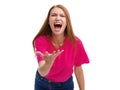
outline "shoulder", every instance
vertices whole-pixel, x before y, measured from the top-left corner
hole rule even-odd
[[[34,40],[36,41],[41,40],[45,40],[46,36],[45,36],[41,35],[43,36],[39,36]]]
[[[34,42],[35,43],[47,43],[48,41],[48,37],[44,35],[37,37]]]
[[[82,43],[81,39],[79,37],[75,36],[76,43],[79,44],[77,43]]]
[[[47,40],[48,39],[47,36],[43,35],[42,36],[38,36],[35,40],[36,41],[42,41],[42,42]]]

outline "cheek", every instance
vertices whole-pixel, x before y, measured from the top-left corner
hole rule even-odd
[[[64,22],[64,26],[62,27],[66,28],[67,24],[68,23]]]
[[[53,22],[50,18],[49,20],[49,24],[51,28],[53,23]]]
[[[52,19],[49,19],[49,23],[50,25],[52,21],[50,20]]]
[[[50,17],[49,19],[49,23],[50,25],[53,21],[53,18]]]
[[[63,25],[65,28],[67,24],[66,19],[62,19]]]

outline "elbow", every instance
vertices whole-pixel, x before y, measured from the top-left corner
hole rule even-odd
[[[83,73],[83,71],[82,66],[77,66],[79,67],[75,66],[74,71],[75,75],[79,75]]]

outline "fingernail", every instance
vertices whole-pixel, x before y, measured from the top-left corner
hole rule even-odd
[[[64,51],[63,49],[62,51]]]

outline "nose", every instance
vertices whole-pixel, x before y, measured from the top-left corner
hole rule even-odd
[[[58,14],[55,19],[56,20],[60,20],[60,16]]]

